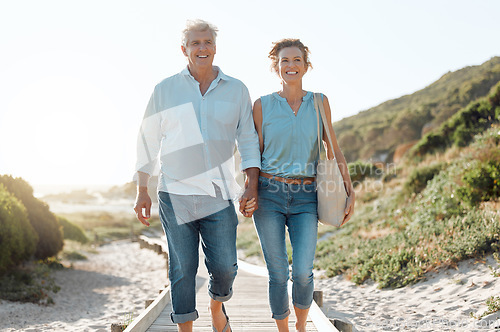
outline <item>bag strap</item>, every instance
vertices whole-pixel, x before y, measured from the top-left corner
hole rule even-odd
[[[313,99],[317,117],[318,147],[320,155],[319,155],[321,159],[321,147],[322,141],[320,137],[319,117],[318,110],[319,108],[319,112],[320,112],[323,125],[327,134],[328,139],[333,153],[333,145],[331,137],[331,134],[329,130],[329,126],[327,124],[326,116],[325,112],[324,107],[320,93],[314,93],[314,95]],[[325,156],[326,160],[329,156]],[[335,154],[334,157],[335,159]]]

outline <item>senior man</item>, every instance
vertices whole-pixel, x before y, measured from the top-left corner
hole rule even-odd
[[[251,102],[247,88],[242,82],[224,74],[213,62],[216,51],[217,28],[209,23],[201,20],[188,21],[184,34],[181,49],[188,62],[187,67],[179,73],[164,80],[155,87],[145,113],[138,138],[137,175],[137,196],[134,209],[138,218],[144,225],[149,226],[151,200],[147,192],[147,183],[154,170],[159,157],[160,165],[158,195],[160,219],[167,238],[169,250],[169,274],[173,311],[170,318],[178,325],[179,331],[192,331],[193,321],[197,318],[195,282],[199,259],[198,252],[200,237],[205,256],[205,263],[210,276],[208,291],[211,299],[209,304],[214,331],[230,331],[229,322],[223,303],[231,298],[233,282],[237,272],[236,239],[237,218],[233,202],[240,194],[240,187],[235,183],[233,158],[236,142],[241,156],[241,169],[246,173],[247,179],[244,192],[240,199],[240,211],[249,218],[253,212],[244,211],[247,200],[257,200],[257,187],[260,164],[260,152],[251,112]]]

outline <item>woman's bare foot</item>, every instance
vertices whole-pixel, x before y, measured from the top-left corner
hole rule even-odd
[[[223,330],[226,325],[228,321],[225,314],[222,309],[222,302],[216,301],[212,299],[210,301],[210,307],[209,307],[212,319],[212,324],[218,332],[224,331]],[[231,332],[231,329],[228,329],[227,332]]]

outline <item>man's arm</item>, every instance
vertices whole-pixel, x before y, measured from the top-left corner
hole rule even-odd
[[[258,180],[260,169],[256,167],[252,167],[245,170],[244,171],[246,175],[245,188],[244,195],[239,199],[240,207],[239,209],[243,216],[248,217],[252,217],[253,213],[258,207],[257,199],[258,195]]]
[[[137,188],[137,194],[134,209],[136,213],[137,218],[140,222],[146,226],[150,226],[150,223],[146,220],[150,218],[152,202],[147,190],[148,190],[148,186],[149,174],[140,171],[136,173],[138,174]],[[143,215],[143,208],[145,213]]]
[[[246,173],[245,191],[240,200],[240,212],[246,217],[251,217],[254,211],[258,208],[257,203],[257,192],[261,158],[259,144],[259,139],[256,131],[252,113],[251,101],[248,92],[245,86],[243,93],[243,102],[241,106],[240,120],[237,129],[236,137],[238,144],[238,149],[242,158],[241,169]]]
[[[137,194],[134,209],[138,220],[144,225],[149,226],[149,222],[147,221],[150,217],[152,202],[147,190],[147,187],[150,176],[153,172],[158,161],[157,158],[161,143],[161,123],[159,115],[157,112],[156,101],[156,87],[147,106],[139,132],[137,144],[137,161],[136,166]]]

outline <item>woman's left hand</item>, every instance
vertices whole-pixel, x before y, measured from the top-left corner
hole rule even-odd
[[[345,216],[341,226],[343,225],[350,219],[354,212],[355,198],[355,192],[351,185],[350,191],[349,189],[346,205],[345,212]]]
[[[252,190],[251,190],[247,188],[244,195],[242,197],[239,202],[240,204],[240,209],[239,207],[240,212],[244,217],[251,218],[254,212],[258,209],[257,196],[256,189],[254,194]]]
[[[251,198],[253,199],[248,200],[245,206],[243,215],[247,217],[252,217],[253,214],[257,208],[257,202],[255,198]]]

